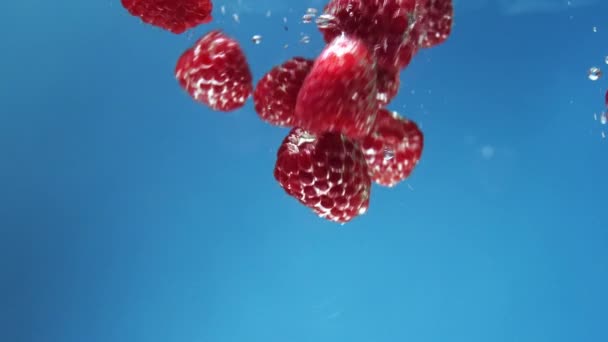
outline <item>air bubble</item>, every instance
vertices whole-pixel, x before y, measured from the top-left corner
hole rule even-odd
[[[334,25],[334,22],[335,18],[333,15],[329,14],[321,14],[315,21],[318,27],[322,29],[328,28]]]
[[[306,13],[308,14],[304,14],[302,18],[302,23],[307,24],[311,23],[313,18],[316,16],[314,14]]]
[[[314,18],[315,18],[317,14],[317,10],[314,8],[309,8],[305,11],[307,12],[302,16],[302,22],[306,24],[311,23]]]
[[[602,75],[602,71],[597,67],[591,67],[588,72],[588,78],[592,81],[597,81]]]
[[[387,148],[385,148],[383,152],[384,154],[384,161],[388,161],[392,160],[395,156],[395,154],[394,150]]]
[[[381,102],[382,103],[387,103],[388,101],[388,94],[385,92],[378,92],[377,95],[377,101]]]
[[[256,45],[261,43],[262,37],[261,35],[254,35],[252,38],[253,43],[257,44]]]
[[[600,115],[600,122],[603,126],[604,125],[608,123],[608,113],[605,112]]]
[[[297,144],[299,146],[305,143],[311,143],[315,141],[316,139],[317,138],[313,135],[307,132],[304,132],[303,134],[299,136]]]
[[[310,37],[306,35],[305,35],[301,37],[300,42],[300,43],[307,44],[310,42]]]

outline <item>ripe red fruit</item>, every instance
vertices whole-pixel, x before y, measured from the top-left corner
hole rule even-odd
[[[123,6],[134,16],[140,17],[143,22],[156,26],[177,34],[181,33],[200,24],[207,23],[211,21],[212,4],[210,0],[121,0]]]
[[[429,48],[443,43],[450,36],[453,20],[453,7],[452,0],[418,0],[419,2],[416,12],[417,12],[417,20],[416,27],[421,33],[419,43],[420,47]]]
[[[321,217],[337,222],[345,223],[366,212],[369,206],[371,183],[366,162],[359,146],[343,135],[331,132],[325,133],[315,137],[300,128],[294,128],[283,141],[277,153],[277,160],[274,171],[274,176],[286,193],[311,209]]]
[[[370,133],[378,107],[377,103],[376,72],[375,62],[364,43],[357,39],[342,35],[333,40],[323,51],[316,60],[304,82],[297,98],[295,114],[298,125],[314,134],[318,134],[330,131],[342,133],[351,138],[361,137]]]
[[[300,57],[295,57],[272,69],[257,83],[253,96],[254,106],[256,111],[262,120],[274,125],[286,127],[293,127],[295,124],[295,110],[297,97],[305,78],[308,74],[313,65],[314,61]]]
[[[387,105],[398,93],[400,85],[400,78],[399,71],[395,70],[378,69],[377,76],[377,98],[379,107],[383,107]]]
[[[252,76],[245,56],[237,41],[227,36],[219,30],[214,30],[199,39],[194,46],[185,51],[179,59],[175,69],[175,75],[180,85],[195,99],[218,111],[231,111],[242,107],[253,91]]]
[[[385,109],[379,109],[376,121],[376,125],[373,133],[359,141],[361,145],[369,167],[370,175],[373,181],[380,185],[392,187],[409,176],[419,161],[423,150],[423,135],[415,123]]]
[[[319,27],[324,36],[326,42],[330,42],[336,37],[343,33],[353,35],[363,40],[373,53],[380,67],[387,69],[402,69],[408,65],[417,47],[416,41],[409,34],[413,22],[416,0],[330,0],[323,13],[333,19],[326,23],[322,22]]]

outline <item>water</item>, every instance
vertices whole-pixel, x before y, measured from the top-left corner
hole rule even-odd
[[[601,1],[472,1],[455,1],[456,25],[446,44],[420,52],[401,76],[401,91],[388,107],[416,121],[425,135],[422,160],[408,180],[391,189],[372,187],[369,211],[343,226],[319,219],[280,189],[272,174],[278,147],[288,130],[267,125],[257,118],[251,100],[241,110],[227,114],[214,112],[191,100],[173,78],[174,65],[180,54],[211,29],[220,28],[240,42],[250,64],[255,82],[274,66],[294,56],[315,57],[324,46],[314,22],[301,23],[307,8],[323,8],[319,2],[251,1],[243,11],[227,1],[224,16],[217,1],[213,14],[216,20],[179,36],[146,26],[125,12],[119,1],[68,1],[58,2],[7,2],[3,36],[0,144],[0,255],[2,274],[0,341],[67,342],[96,341],[290,341],[294,342],[495,341],[607,341],[608,227],[606,213],[608,138],[598,113],[605,112],[606,76],[592,82],[586,77],[590,66],[605,67],[608,3]],[[252,42],[253,35],[263,36],[261,44]],[[308,45],[299,42],[303,35],[311,37]]]

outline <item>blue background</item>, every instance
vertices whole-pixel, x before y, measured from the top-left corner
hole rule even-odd
[[[466,341],[608,341],[608,240],[607,205],[608,139],[601,139],[602,125],[592,117],[603,110],[607,78],[592,83],[585,74],[592,65],[607,68],[607,2],[544,0],[457,0],[454,31],[446,44],[421,52],[402,76],[402,90],[390,108],[419,122],[426,136],[422,161],[409,181],[393,189],[373,188],[370,212],[343,227],[321,220],[285,194],[272,177],[276,149],[287,131],[261,122],[250,103],[234,114],[212,112],[191,100],[174,79],[173,68],[180,53],[211,28],[221,28],[242,42],[256,81],[270,68],[297,54],[313,58],[324,46],[314,26],[298,23],[307,6],[320,6],[320,1],[287,1],[242,0],[239,24],[230,15],[240,6],[233,0],[222,17],[219,0],[215,2],[214,22],[179,36],[142,24],[123,9],[118,1],[61,1],[26,0],[1,3],[0,122],[0,340],[8,342],[181,341],[185,342]],[[310,44],[299,44],[301,32],[311,36]],[[260,45],[250,42],[253,34],[264,36]],[[288,32],[283,29],[283,17],[287,17]]]

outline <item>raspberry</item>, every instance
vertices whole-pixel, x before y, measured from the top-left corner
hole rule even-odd
[[[121,0],[123,6],[134,16],[140,17],[143,22],[159,27],[174,33],[179,34],[189,29],[211,21],[212,4],[210,0]]]
[[[219,30],[214,30],[199,39],[194,46],[184,52],[178,61],[175,70],[175,75],[179,83],[194,99],[207,105],[212,109],[225,112],[235,110],[242,107],[253,91],[252,76],[246,58],[237,41],[227,36]]]
[[[306,78],[298,95],[295,110],[296,120],[300,126],[314,134],[319,134],[329,131],[342,133],[351,138],[366,136],[371,130],[377,109],[376,69],[374,61],[367,48],[360,40],[343,35],[338,37],[327,46],[316,60],[311,70]]]
[[[417,48],[415,40],[411,38],[409,33],[414,17],[414,12],[416,5],[416,0],[331,0],[325,8],[325,15],[333,19],[326,25],[318,25],[324,36],[326,42],[330,42],[336,37],[343,33],[353,35],[363,40],[373,53],[380,67],[387,69],[402,69],[408,65]]]
[[[409,176],[419,161],[423,150],[423,134],[414,122],[401,117],[397,113],[393,112],[392,113],[385,109],[379,109],[376,124],[373,133],[366,137],[360,140],[361,145],[369,167],[370,175],[373,181],[380,185],[392,187]]]
[[[282,64],[273,68],[270,72],[263,76],[256,86],[253,96],[255,110],[262,119],[267,122],[274,125],[286,127],[293,127],[295,120],[295,109],[297,97],[305,78],[308,74],[313,65],[314,61],[300,57],[295,57]]]
[[[294,128],[283,141],[277,153],[277,159],[274,171],[274,176],[286,193],[314,211],[317,215],[331,221],[345,223],[366,212],[369,206],[371,183],[366,162],[360,147],[345,136],[338,133],[328,132],[315,137],[301,128]]]
[[[429,48],[443,43],[450,36],[453,20],[453,9],[452,0],[418,0],[419,2],[417,9],[417,21],[416,25],[421,32],[419,43],[420,43],[420,47]]]

